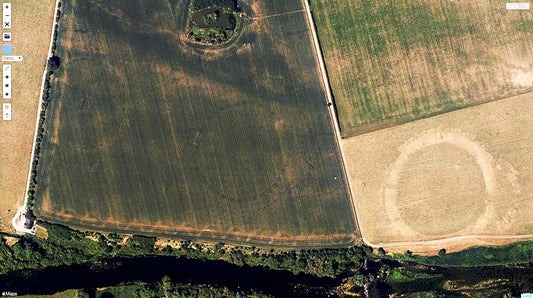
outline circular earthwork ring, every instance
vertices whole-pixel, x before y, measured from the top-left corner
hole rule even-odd
[[[385,177],[383,193],[383,197],[386,213],[394,228],[403,236],[413,239],[426,235],[415,230],[405,222],[397,206],[398,187],[401,171],[405,166],[411,155],[426,147],[439,144],[452,144],[464,150],[474,158],[482,173],[485,189],[487,196],[484,196],[485,208],[483,215],[478,218],[474,226],[477,228],[482,228],[489,223],[489,219],[494,218],[494,208],[490,198],[495,193],[496,185],[496,176],[492,165],[493,157],[480,146],[468,138],[461,134],[452,132],[445,132],[434,130],[424,132],[421,136],[409,140],[399,148],[400,154],[388,169],[388,173]],[[465,229],[454,233],[459,233]],[[464,228],[466,229],[472,226]]]

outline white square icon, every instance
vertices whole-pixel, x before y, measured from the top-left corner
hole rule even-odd
[[[3,41],[11,41],[11,33],[9,32],[3,32]]]

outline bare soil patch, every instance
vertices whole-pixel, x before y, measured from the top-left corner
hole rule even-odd
[[[12,246],[20,240],[20,238],[12,237],[8,236],[4,236],[3,238],[7,246],[8,245],[10,247]]]

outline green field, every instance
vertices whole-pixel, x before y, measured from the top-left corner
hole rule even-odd
[[[333,92],[338,109],[343,136],[347,137],[485,102],[503,98],[533,90],[533,13],[529,11],[507,11],[503,0],[486,1],[414,0],[388,1],[353,0],[310,0]]]
[[[45,135],[39,161],[35,210],[38,217],[82,228],[200,237],[283,245],[326,245],[350,243],[358,233],[355,229],[340,160],[304,14],[300,13],[245,21],[239,36],[229,46],[208,48],[185,42],[184,22],[188,5],[186,1],[144,0],[135,1],[73,0],[63,2],[56,53],[61,59],[61,68],[52,76],[51,99],[45,122]],[[246,15],[252,17],[302,10],[300,0],[247,1],[241,5]]]

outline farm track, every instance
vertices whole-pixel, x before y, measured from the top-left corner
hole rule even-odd
[[[445,238],[432,240],[418,241],[397,242],[385,243],[375,243],[367,242],[366,244],[373,247],[382,247],[386,248],[389,247],[393,247],[413,245],[433,245],[446,244],[457,241],[473,239],[486,240],[512,240],[529,239],[533,239],[533,234],[523,235],[468,235],[456,236]]]
[[[361,230],[361,225],[359,221],[355,198],[351,190],[351,182],[348,176],[348,163],[345,156],[342,142],[342,138],[338,116],[335,103],[330,86],[325,63],[313,17],[310,7],[309,0],[302,0],[305,8],[309,28],[312,36],[315,52],[315,56],[319,66],[323,85],[326,95],[326,104],[327,104],[336,139],[336,145],[340,155],[343,167],[343,176],[346,182],[348,194],[349,194],[354,220],[356,227],[356,233],[362,238],[363,242],[368,243]]]
[[[47,74],[47,67],[45,66],[43,71],[42,79],[38,102],[38,107],[36,117],[34,133],[33,139],[30,159],[28,172],[23,204],[20,207],[18,212],[16,213],[11,222],[16,231],[20,233],[24,233],[29,232],[24,227],[17,224],[15,219],[21,214],[25,214],[28,207],[28,202],[29,190],[32,172],[33,168],[33,164],[35,156],[36,145],[39,128],[39,124],[41,116],[43,99],[44,87]],[[53,21],[51,29],[50,39],[48,53],[45,61],[45,65],[49,59],[52,55],[52,48],[53,46],[55,29],[57,24],[57,15],[59,7],[60,0],[55,1]]]
[[[245,15],[241,16],[244,18],[242,19],[251,20],[257,20],[269,18],[282,16],[295,14],[298,13],[307,11],[304,8],[303,10],[299,10],[281,13],[274,14],[261,16],[249,17]]]
[[[78,219],[65,219],[64,217],[45,214],[39,214],[39,218],[45,221],[61,224],[81,230],[95,231],[105,233],[116,233],[133,234],[140,233],[144,235],[158,237],[176,237],[180,239],[203,241],[213,241],[239,245],[250,245],[267,248],[288,249],[311,249],[334,248],[344,248],[353,244],[354,240],[350,238],[323,241],[293,240],[288,240],[268,239],[251,236],[238,236],[227,233],[215,233],[202,230],[186,231],[182,230],[178,231],[163,230],[147,227],[140,228],[138,227],[120,227],[116,225],[99,223],[93,223]]]

